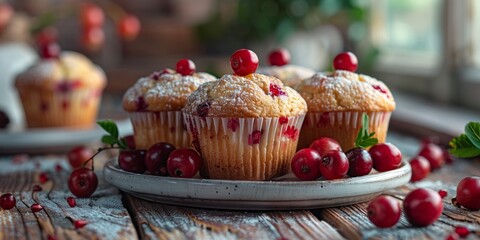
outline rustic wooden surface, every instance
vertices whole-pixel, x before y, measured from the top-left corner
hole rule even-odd
[[[443,239],[452,232],[455,226],[467,226],[475,232],[468,239],[480,239],[480,211],[469,211],[455,207],[449,202],[455,194],[456,184],[465,176],[480,176],[480,160],[458,160],[452,165],[448,165],[430,175],[428,179],[414,184],[409,184],[386,193],[394,196],[401,200],[411,190],[418,187],[427,187],[435,190],[444,189],[450,194],[444,199],[445,208],[440,219],[432,225],[425,228],[413,228],[402,215],[400,222],[392,229],[379,229],[372,225],[366,217],[366,203],[334,208],[299,211],[270,211],[266,212],[224,211],[182,207],[152,203],[124,194],[123,199],[116,189],[102,181],[92,198],[86,199],[77,199],[78,207],[69,208],[65,198],[71,195],[66,184],[69,172],[64,156],[45,156],[31,159],[24,162],[12,161],[12,157],[0,157],[0,193],[11,192],[17,197],[17,206],[13,210],[0,210],[0,239],[48,239],[48,236],[54,236],[58,239],[140,239],[342,239]],[[418,141],[410,137],[392,133],[388,140],[400,148],[405,156],[414,156],[420,147]],[[49,182],[41,185],[44,191],[32,195],[31,190],[34,184],[40,184],[38,176],[42,172],[48,172],[51,178]],[[74,230],[72,219],[86,219],[89,223],[83,229]],[[45,211],[32,213],[30,206],[36,201],[45,207]],[[55,172],[54,167],[59,162],[66,169],[60,172]],[[101,165],[98,160],[96,165]]]

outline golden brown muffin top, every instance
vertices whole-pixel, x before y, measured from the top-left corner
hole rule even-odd
[[[53,90],[66,91],[73,88],[90,88],[88,89],[103,88],[106,84],[106,77],[102,69],[95,65],[87,58],[83,55],[75,52],[65,51],[60,55],[58,59],[43,59],[38,62],[29,68],[24,72],[18,75],[15,82],[15,87],[24,87],[49,90]]]
[[[282,81],[274,77],[254,73],[246,76],[225,75],[217,81],[208,82],[202,85],[194,92],[190,96],[183,112],[190,114],[205,117],[236,117],[243,118],[266,117],[295,116],[307,113],[307,106],[304,100],[296,91],[289,87],[283,85]]]
[[[188,96],[202,84],[206,82],[216,80],[215,77],[207,73],[194,73],[193,75],[183,76],[172,70],[164,73],[155,72],[147,77],[140,78],[133,86],[128,89],[123,98],[123,109],[129,112],[142,111],[147,111],[151,112],[160,111],[178,111],[182,109],[187,101]]]
[[[332,73],[318,73],[297,85],[295,89],[300,93],[307,103],[310,112],[348,111],[393,111],[396,106],[393,96],[387,86],[382,82],[374,78],[368,76],[347,71],[338,70]]]
[[[285,65],[283,66],[274,66],[262,67],[257,70],[257,73],[266,75],[273,76],[283,81],[284,84],[290,87],[294,87],[297,84],[304,79],[312,77],[316,72],[308,68],[303,67],[294,65]]]

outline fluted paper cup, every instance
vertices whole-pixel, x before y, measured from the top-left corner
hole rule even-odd
[[[344,151],[354,148],[355,140],[359,131],[362,126],[362,117],[363,113],[367,114],[369,118],[369,132],[375,132],[374,137],[378,138],[378,142],[385,142],[387,134],[391,113],[392,112],[314,112],[316,113],[307,113],[305,120],[302,127],[298,147],[299,149],[308,147],[312,142],[321,137],[327,137],[332,138],[338,141]]]
[[[190,137],[184,125],[181,111],[162,111],[160,112],[130,112],[130,118],[133,126],[135,143],[138,149],[148,149],[154,144],[160,142],[167,142],[174,145],[177,148],[186,148],[190,147]]]
[[[92,128],[97,120],[97,116],[101,95],[101,89],[79,89],[66,93],[61,93],[54,91],[29,91],[29,89],[19,89],[19,94],[23,105],[27,126],[30,128],[57,127],[86,128]]]
[[[268,180],[286,174],[290,166],[291,159],[295,153],[302,123],[305,115],[275,118],[233,118],[211,117],[200,117],[187,114],[184,114],[185,121],[188,130],[191,136],[193,145],[203,158],[203,163],[201,169],[201,173],[202,177],[214,179],[249,180]]]

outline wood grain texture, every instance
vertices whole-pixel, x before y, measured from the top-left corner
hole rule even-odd
[[[73,195],[68,191],[67,182],[69,171],[65,170],[58,172],[54,170],[56,162],[62,164],[64,169],[69,169],[64,158],[47,157],[32,159],[23,163],[14,164],[10,159],[0,159],[0,190],[2,194],[8,192],[13,194],[17,199],[16,207],[10,210],[0,210],[0,239],[47,239],[50,235],[60,239],[138,239],[136,232],[127,210],[122,205],[121,196],[116,189],[109,185],[100,178],[98,189],[91,198],[83,199],[76,199],[77,206],[73,208],[69,207],[66,198]],[[86,226],[80,229],[74,229],[73,220],[83,219],[89,222]],[[44,211],[33,213],[29,207],[35,203],[39,203],[44,207]],[[49,173],[50,181],[40,184],[38,175],[43,172]],[[32,189],[35,184],[41,185],[43,191],[32,193]]]
[[[456,226],[465,226],[474,232],[470,235],[468,239],[480,239],[480,211],[471,211],[453,206],[451,200],[456,194],[456,186],[461,179],[467,176],[480,176],[480,160],[456,160],[454,164],[445,166],[438,170],[431,173],[427,179],[395,189],[386,193],[395,197],[401,200],[412,190],[420,187],[432,189],[436,191],[443,189],[448,191],[448,195],[444,200],[444,209],[440,219],[433,224],[427,227],[422,228],[412,227],[408,222],[403,214],[401,218],[395,227],[387,229],[380,229],[371,224],[366,215],[366,208],[369,203],[365,203],[342,207],[325,209],[321,209],[313,211],[315,215],[334,226],[344,236],[348,239],[445,239],[449,234],[453,232]]]
[[[341,235],[327,223],[319,220],[308,211],[294,211],[260,212],[226,211],[191,208],[172,206],[164,204],[159,204],[150,202],[126,195],[126,200],[127,206],[131,209],[132,217],[136,224],[141,238],[146,239],[343,239]]]

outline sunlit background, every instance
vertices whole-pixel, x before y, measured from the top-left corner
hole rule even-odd
[[[240,48],[250,48],[258,54],[262,65],[266,65],[268,52],[277,47],[286,47],[292,55],[292,63],[311,68],[317,71],[331,70],[331,61],[336,54],[345,50],[353,51],[359,58],[360,63],[358,72],[371,75],[387,83],[394,93],[411,94],[443,104],[465,107],[474,110],[480,109],[480,27],[480,2],[473,0],[458,1],[438,0],[409,0],[395,1],[373,0],[245,0],[241,1],[229,0],[96,0],[90,2],[101,8],[105,16],[105,22],[98,29],[101,33],[90,35],[81,20],[83,1],[47,0],[14,0],[2,2],[11,6],[13,10],[11,15],[4,9],[0,9],[0,73],[1,92],[8,88],[8,68],[15,68],[14,63],[28,62],[31,57],[28,50],[38,51],[38,34],[49,27],[54,27],[58,33],[58,42],[63,49],[82,52],[106,70],[108,77],[107,94],[119,96],[140,77],[167,67],[174,68],[176,61],[181,58],[189,58],[195,61],[198,71],[206,71],[218,76],[231,72],[228,60],[231,53]],[[117,30],[118,21],[127,14],[132,14],[140,20],[141,29],[134,39],[126,40]]]

